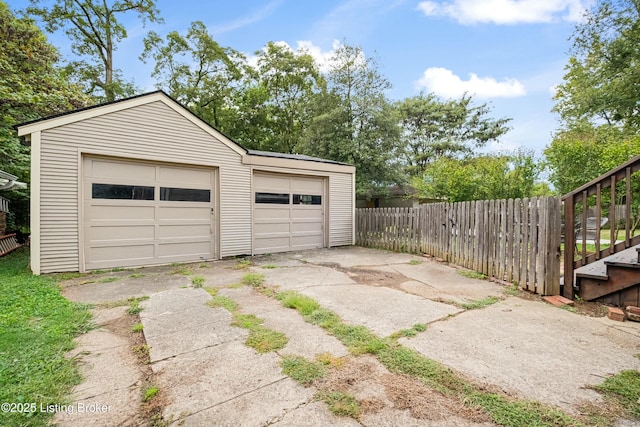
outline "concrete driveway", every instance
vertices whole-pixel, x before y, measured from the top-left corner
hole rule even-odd
[[[536,298],[506,295],[504,286],[488,281],[464,277],[457,269],[424,257],[351,247],[255,257],[248,262],[234,260],[179,266],[169,266],[86,275],[64,283],[64,293],[70,300],[94,303],[96,329],[80,337],[73,355],[78,356],[86,380],[74,390],[74,401],[109,406],[109,412],[59,413],[56,419],[61,425],[141,425],[162,419],[169,425],[418,425],[451,426],[494,425],[485,417],[463,411],[444,396],[406,378],[389,373],[373,355],[352,356],[343,343],[319,327],[306,322],[297,311],[285,308],[275,299],[241,283],[246,274],[263,275],[263,287],[277,291],[297,291],[337,314],[345,323],[364,326],[381,338],[422,323],[427,330],[398,341],[476,382],[520,398],[536,400],[575,415],[584,403],[601,404],[601,395],[587,388],[624,369],[640,369],[640,324],[589,317],[550,306]],[[234,326],[234,316],[227,308],[211,306],[212,292],[235,303],[235,315],[252,314],[263,320],[263,327],[285,334],[289,341],[278,351],[260,353],[245,344],[250,330]],[[286,356],[321,357],[340,360],[327,379],[310,386],[300,385],[282,372],[281,363]],[[327,405],[316,398],[318,392],[332,387],[347,391],[359,401],[363,412],[356,419],[332,414]],[[148,349],[148,364],[144,362],[144,344],[131,328],[139,319],[127,313],[129,297],[141,297],[139,317]],[[500,301],[479,309],[465,309],[463,305],[495,296]],[[158,395],[142,403],[144,392],[157,387]],[[409,406],[401,400],[408,395],[419,396]]]

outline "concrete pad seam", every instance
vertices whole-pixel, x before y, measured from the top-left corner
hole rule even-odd
[[[136,387],[136,383],[139,381],[136,381],[126,386],[112,389],[93,395],[86,397],[79,398],[78,401],[85,401],[91,399],[111,393],[123,390],[132,389],[130,388]],[[77,393],[78,391],[82,391],[82,389],[80,390],[75,390],[74,393]]]
[[[221,405],[232,401],[238,398],[242,397],[283,381],[289,379],[288,375],[282,377],[269,383],[261,385],[261,386],[256,388],[239,394],[225,400],[203,408],[191,413],[172,420],[173,423],[178,422],[182,420],[191,416]]]
[[[218,346],[232,342],[236,340],[236,337],[227,341],[220,342],[215,344],[207,345],[203,347],[196,348],[191,350],[179,353],[159,359],[155,360],[150,363],[153,369],[153,365],[159,362],[170,360],[183,355],[188,354],[210,348],[214,348]]]
[[[220,323],[217,319],[216,321],[212,321],[204,323],[199,324],[193,327],[181,329],[176,331],[154,334],[153,333],[152,337],[162,337],[175,334],[179,332],[186,332],[194,330],[200,330],[204,327],[208,325],[212,325]],[[145,334],[145,338],[147,337]],[[144,326],[143,329],[144,331]]]

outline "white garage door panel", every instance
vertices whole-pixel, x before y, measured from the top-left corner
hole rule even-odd
[[[208,253],[210,249],[210,241],[197,242],[191,241],[189,242],[160,244],[158,255],[162,258],[175,258],[173,257],[189,258],[196,257],[197,260],[200,256]]]
[[[143,220],[154,221],[155,209],[153,206],[117,206],[101,204],[95,204],[93,205],[89,205],[85,211],[85,215],[93,220],[125,221],[130,220]]]
[[[214,223],[215,201],[214,192],[215,170],[200,168],[86,157],[83,161],[83,227],[84,267],[88,269],[143,265],[214,258]],[[200,201],[183,201],[185,196],[191,196],[198,190]],[[100,184],[98,194],[93,198],[93,184]],[[128,194],[133,198],[117,198]]]
[[[121,245],[115,246],[95,247],[91,248],[90,256],[94,259],[105,259],[113,261],[120,261],[125,262],[121,265],[138,265],[134,263],[134,261],[143,260],[148,260],[153,259],[154,249],[154,245],[152,244],[144,245],[137,244],[133,245]]]
[[[188,238],[204,236],[208,235],[210,231],[210,224],[204,224],[202,225],[166,225],[161,227],[159,233],[159,238]]]
[[[93,241],[120,239],[132,239],[136,240],[141,239],[154,239],[155,225],[144,226],[140,225],[116,226],[101,226],[93,224],[89,229],[89,234],[88,238]]]
[[[98,162],[92,162],[90,176],[94,178],[105,178],[110,179],[117,178],[129,180],[129,179],[147,181],[151,181],[155,180],[156,169],[154,166],[146,165],[125,163],[113,161],[102,160]]]
[[[324,247],[324,239],[325,179],[320,177],[305,177],[292,175],[255,172],[254,177],[253,231],[254,235],[254,254],[318,248]],[[289,204],[273,204],[256,202],[256,193],[262,193],[285,194],[289,196]],[[294,195],[321,196],[321,205],[294,204]]]

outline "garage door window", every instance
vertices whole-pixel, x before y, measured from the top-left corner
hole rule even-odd
[[[275,193],[271,193],[255,192],[255,203],[266,204],[284,204],[288,205],[290,202],[290,194]]]
[[[321,205],[321,202],[322,196],[316,195],[306,195],[294,194],[293,197],[293,204],[296,205]]]
[[[160,187],[160,201],[174,201],[197,202],[210,202],[210,190],[198,189],[174,188]]]
[[[147,186],[123,185],[92,183],[92,199],[105,199],[138,200],[154,200],[154,187]]]

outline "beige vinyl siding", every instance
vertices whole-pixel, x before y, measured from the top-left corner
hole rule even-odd
[[[183,164],[207,165],[219,168],[220,190],[220,237],[220,257],[251,253],[251,243],[250,168],[241,164],[241,156],[162,102],[157,101],[132,108],[114,112],[43,131],[41,139],[42,148],[41,179],[41,272],[66,271],[77,271],[80,267],[79,262],[78,207],[80,168],[79,162],[82,153]]]
[[[329,205],[329,213],[330,217],[329,230],[329,246],[353,245],[353,222],[354,206],[353,195],[355,190],[353,187],[353,174],[345,174],[331,173],[329,179],[329,192],[330,196]]]

